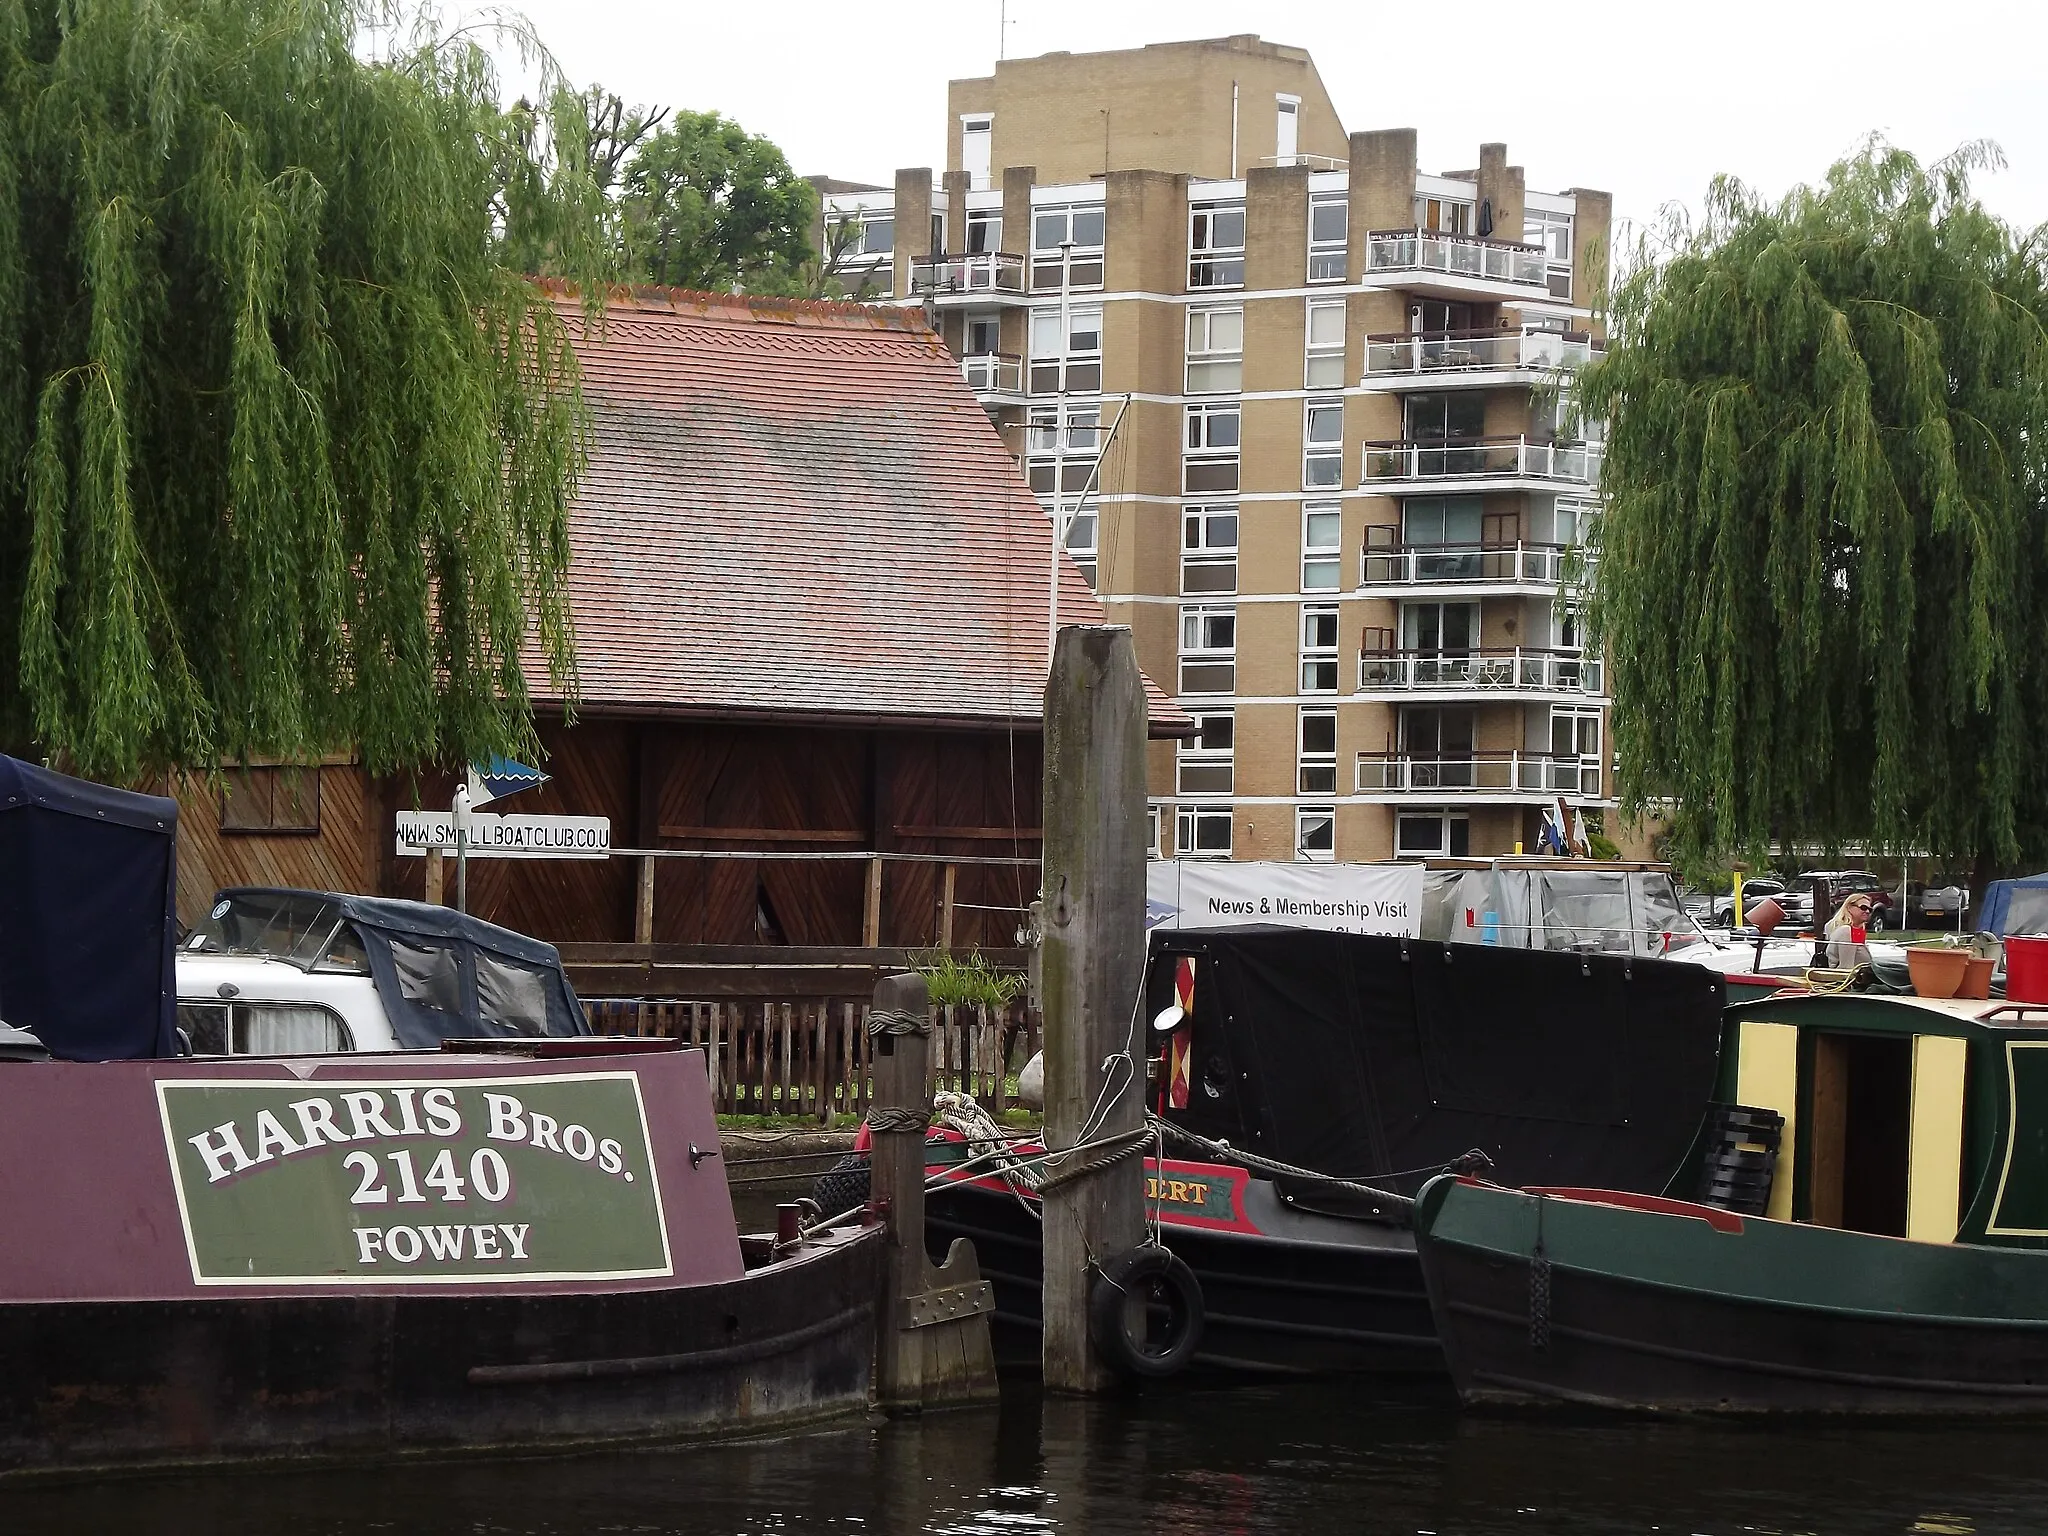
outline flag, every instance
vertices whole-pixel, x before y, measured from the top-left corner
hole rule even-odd
[[[472,809],[549,781],[551,776],[542,771],[494,754],[485,765],[472,764],[468,771],[469,802]]]

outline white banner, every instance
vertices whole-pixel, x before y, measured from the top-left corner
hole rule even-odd
[[[1182,860],[1149,862],[1147,873],[1147,928],[1198,928],[1268,924],[1346,932],[1415,936],[1419,934],[1424,870],[1420,864],[1361,864]]]
[[[611,845],[610,818],[552,815],[507,815],[473,812],[469,815],[468,855],[476,858],[609,858]],[[453,811],[401,811],[396,814],[396,852],[403,856],[421,856],[435,846],[452,855],[457,844]]]

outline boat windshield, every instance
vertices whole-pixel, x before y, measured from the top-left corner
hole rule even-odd
[[[360,939],[333,902],[313,894],[253,892],[221,897],[184,943],[187,953],[250,955],[285,961],[303,970],[368,975],[367,957]]]

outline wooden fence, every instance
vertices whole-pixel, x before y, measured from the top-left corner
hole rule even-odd
[[[719,1114],[802,1116],[829,1125],[836,1114],[864,1115],[872,1098],[871,1041],[867,1031],[869,1001],[844,999],[678,1001],[667,999],[584,998],[592,1029],[601,1033],[675,1038],[705,1049],[715,1108]],[[1038,1015],[1018,1004],[1007,1007],[932,1007],[931,1089],[967,1093],[998,1115],[1011,1103],[1008,1079],[1043,1043]]]

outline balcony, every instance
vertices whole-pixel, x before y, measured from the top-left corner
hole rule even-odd
[[[964,355],[959,361],[963,377],[982,405],[990,410],[1026,404],[1022,358],[1009,352]]]
[[[1605,689],[1603,660],[1573,651],[1518,647],[1510,648],[1477,648],[1457,653],[1370,649],[1360,655],[1358,690],[1363,693],[1458,699],[1486,696],[1509,698],[1548,696],[1599,697]]]
[[[1580,579],[1589,573],[1594,553],[1585,547],[1540,543],[1518,543],[1511,545],[1438,545],[1375,547],[1369,544],[1362,553],[1361,588],[1390,587],[1401,589],[1402,595],[1420,597],[1441,588],[1446,593],[1462,593],[1484,587],[1499,589],[1499,595],[1548,596],[1569,579]]]
[[[1559,372],[1581,366],[1604,353],[1606,342],[1585,333],[1525,330],[1516,332],[1452,331],[1368,335],[1364,376],[1368,386],[1387,392],[1424,389],[1532,386],[1544,383]]]
[[[1603,769],[1599,758],[1524,752],[1463,752],[1450,754],[1360,753],[1357,758],[1357,793],[1370,798],[1398,799],[1415,795],[1463,801],[1477,799],[1546,802],[1560,795],[1583,803],[1603,800]]]
[[[1421,229],[1369,231],[1366,239],[1365,285],[1451,299],[1478,298],[1515,302],[1523,300],[1549,301],[1546,255],[1542,247]]]
[[[1536,440],[1523,437],[1480,437],[1437,441],[1383,441],[1364,444],[1361,487],[1387,494],[1424,493],[1451,485],[1470,490],[1525,490],[1544,485],[1595,487],[1600,475],[1602,445],[1598,443]]]
[[[938,308],[983,306],[1020,300],[1025,294],[1025,261],[1021,255],[1003,252],[945,254],[912,259],[909,265],[911,293]]]

